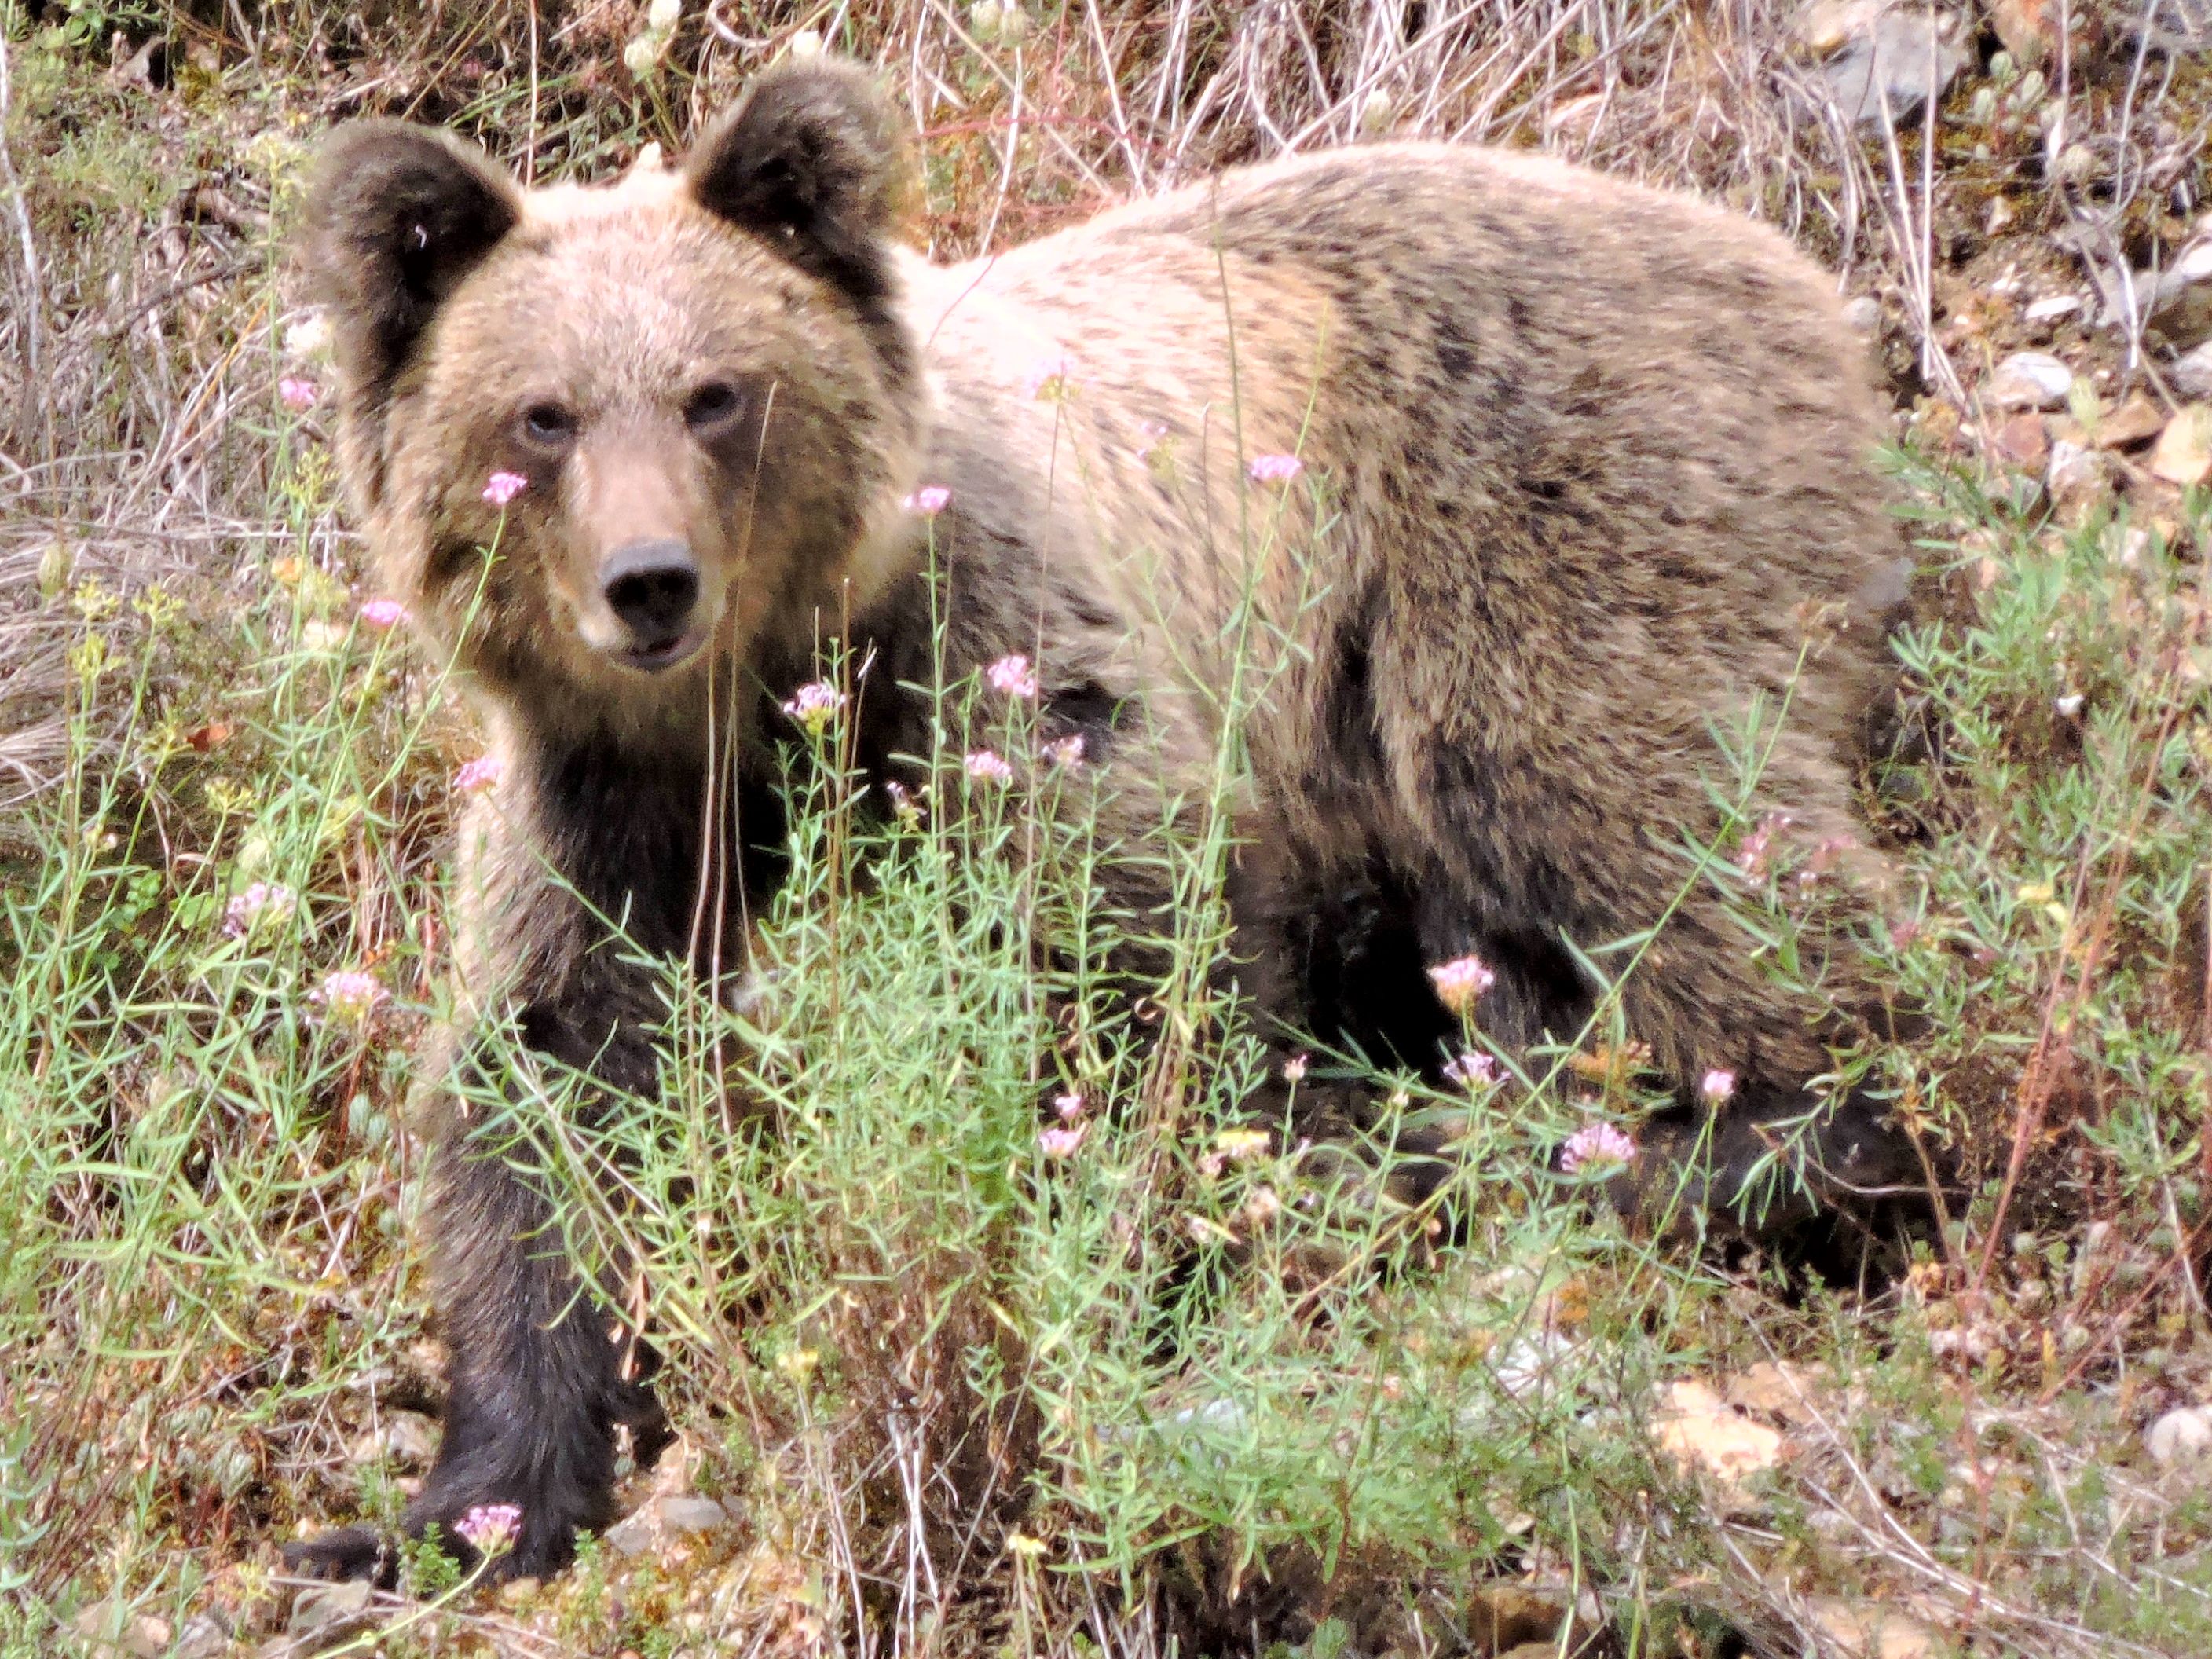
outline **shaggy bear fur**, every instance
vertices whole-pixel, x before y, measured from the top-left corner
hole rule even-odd
[[[1136,837],[1206,789],[1236,652],[1267,693],[1251,717],[1236,908],[1247,989],[1291,1021],[1327,1017],[1299,989],[1364,974],[1314,922],[1351,890],[1378,894],[1405,995],[1441,1031],[1418,968],[1473,950],[1496,969],[1481,1022],[1509,1045],[1572,1036],[1595,1004],[1584,951],[1651,926],[1686,881],[1684,841],[1722,828],[1707,783],[1725,771],[1711,734],[1757,692],[1789,706],[1759,797],[1811,842],[1859,842],[1851,776],[1902,579],[1871,456],[1881,431],[1864,367],[1824,276],[1775,234],[1716,208],[1523,155],[1432,144],[1375,144],[1240,169],[980,262],[938,270],[893,242],[901,170],[892,113],[858,70],[820,61],[768,73],[679,169],[642,171],[609,188],[523,190],[479,153],[437,133],[384,121],[343,127],[325,149],[311,208],[313,263],[338,343],[343,472],[386,586],[465,668],[507,763],[496,804],[463,832],[478,918],[465,980],[484,1018],[512,1019],[532,1046],[628,1091],[655,1087],[653,978],[607,940],[607,917],[649,953],[702,956],[773,872],[753,852],[776,838],[765,759],[777,714],[832,631],[872,651],[866,762],[924,746],[896,688],[931,672],[927,546],[934,537],[954,675],[1018,650],[1035,659],[1048,730],[1081,734],[1120,830]],[[609,1522],[617,1430],[663,1433],[649,1389],[548,1235],[546,1198],[465,1115],[452,1114],[435,1178],[434,1273],[453,1367],[444,1447],[407,1523],[453,1528],[472,1504],[519,1504],[522,1536],[504,1571],[541,1574],[568,1559],[576,1528]],[[1715,884],[1696,883],[1625,990],[1626,1024],[1690,1108],[1708,1067],[1741,1079],[1722,1122],[1722,1189],[1764,1150],[1759,1123],[1803,1110],[1832,1030],[1759,970]],[[1821,1176],[1832,1192],[1899,1179],[1896,1146],[1856,1102],[1831,1127]],[[386,1546],[355,1530],[299,1551],[325,1571],[377,1571]],[[504,510],[484,497],[495,471],[527,480]],[[927,523],[909,496],[932,484],[950,504]],[[1844,854],[1878,888],[1878,854]]]

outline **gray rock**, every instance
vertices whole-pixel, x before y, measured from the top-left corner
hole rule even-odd
[[[369,1610],[374,1587],[366,1580],[315,1585],[301,1591],[295,1600],[288,1627],[294,1637],[318,1634],[337,1635],[362,1618]]]
[[[2144,1433],[2144,1444],[2153,1461],[2166,1469],[2201,1469],[2212,1463],[2212,1408],[2189,1407],[2169,1411],[2153,1422]]]
[[[215,1612],[204,1612],[187,1618],[167,1659],[214,1659],[228,1651],[232,1641],[232,1632],[223,1616]]]
[[[1960,20],[1954,14],[1891,4],[1891,0],[1818,0],[1802,10],[1796,27],[1801,41],[1820,56],[1814,76],[1845,119],[1863,127],[1880,128],[1886,102],[1893,124],[1911,119],[1930,97],[1939,99],[1966,61]]]
[[[2069,523],[2075,520],[2112,494],[2118,483],[2118,465],[2106,451],[2062,438],[2053,442],[2045,481],[2046,491],[2054,507]]]
[[[662,1524],[671,1531],[681,1533],[707,1533],[728,1526],[731,1517],[720,1504],[711,1498],[696,1496],[672,1496],[659,1499],[659,1512]]]
[[[73,1620],[72,1629],[85,1639],[92,1652],[111,1656],[129,1655],[133,1659],[155,1659],[169,1644],[171,1632],[167,1621],[152,1615],[131,1613],[111,1597],[85,1608]]]
[[[1998,363],[1984,390],[1999,407],[2009,409],[2049,409],[2063,406],[2072,386],[2073,373],[2062,361],[2046,353],[2023,350],[2011,355]]]
[[[635,1557],[651,1553],[674,1538],[687,1534],[705,1534],[731,1524],[731,1514],[714,1499],[693,1495],[667,1495],[649,1499],[605,1532],[605,1543],[623,1556]]]
[[[1842,314],[1846,325],[1862,335],[1871,336],[1878,331],[1881,320],[1880,303],[1871,295],[1863,295],[1853,299],[1844,305]]]
[[[2185,352],[2169,367],[2167,374],[2175,389],[2191,399],[2212,399],[2212,341],[2209,341]]]
[[[2184,246],[2155,276],[2152,306],[2153,315],[2164,314],[2190,297],[2192,291],[2212,281],[2212,238],[2200,234]],[[2147,273],[2138,273],[2138,288],[2154,281]]]

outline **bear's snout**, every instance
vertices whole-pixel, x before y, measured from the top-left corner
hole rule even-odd
[[[602,562],[599,576],[603,597],[629,636],[622,654],[635,665],[652,672],[670,666],[689,656],[699,641],[694,622],[701,591],[700,568],[687,544],[670,537],[633,541],[617,548]]]

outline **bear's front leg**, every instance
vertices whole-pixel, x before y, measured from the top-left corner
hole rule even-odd
[[[616,1430],[628,1425],[639,1462],[649,1462],[667,1442],[668,1430],[644,1373],[639,1344],[611,1318],[570,1262],[553,1208],[537,1176],[522,1166],[529,1140],[502,1112],[482,1122],[460,1121],[439,1150],[433,1199],[433,1270],[449,1366],[443,1440],[422,1493],[406,1510],[404,1531],[416,1538],[435,1525],[439,1543],[466,1569],[478,1559],[466,1535],[510,1505],[514,1546],[492,1565],[495,1578],[546,1576],[571,1560],[578,1528],[602,1529],[615,1518]],[[287,1548],[287,1562],[323,1576],[395,1581],[398,1562],[389,1538],[357,1527]]]

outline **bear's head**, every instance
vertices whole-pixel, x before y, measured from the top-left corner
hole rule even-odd
[[[915,465],[921,398],[914,345],[895,313],[891,234],[903,168],[890,109],[857,67],[819,61],[765,73],[678,169],[640,168],[612,187],[526,190],[483,155],[439,132],[386,120],[349,124],[327,141],[310,197],[310,263],[333,331],[340,386],[342,472],[374,547],[381,584],[499,700],[525,715],[641,732],[697,718],[714,665],[795,641],[880,584]]]

